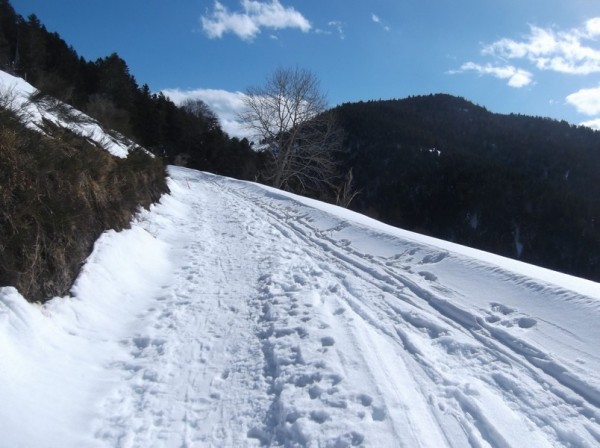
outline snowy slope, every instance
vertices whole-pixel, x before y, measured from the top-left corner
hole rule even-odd
[[[47,97],[37,102],[32,99],[38,91],[24,80],[0,70],[0,106],[10,109],[19,114],[23,122],[31,129],[42,132],[44,119],[56,125],[70,130],[79,135],[84,136],[93,142],[99,144],[113,155],[122,158],[127,157],[130,149],[139,146],[114,132],[110,133],[105,131],[96,120],[69,106],[57,100]]]
[[[130,230],[103,234],[72,290],[73,298],[56,298],[42,307],[27,304],[11,287],[0,290],[0,447],[240,447],[247,446],[490,447],[599,447],[600,443],[600,285],[396,229],[342,209],[251,184],[172,166],[171,193],[148,212],[142,212]]]

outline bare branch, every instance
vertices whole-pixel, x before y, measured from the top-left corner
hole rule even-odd
[[[312,72],[297,68],[293,69],[279,69],[269,76],[263,86],[249,88],[246,93],[244,110],[239,116],[249,130],[254,133],[263,150],[271,154],[271,167],[265,177],[274,187],[302,192],[322,190],[322,186],[333,187],[337,174],[337,165],[331,153],[341,148],[341,136],[331,114],[326,112],[327,104],[326,98],[320,89],[319,81]]]

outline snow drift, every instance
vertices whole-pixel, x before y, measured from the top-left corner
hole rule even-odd
[[[103,234],[68,298],[55,298],[43,306],[30,305],[12,288],[0,289],[0,432],[3,446],[71,447],[328,446],[518,447],[597,446],[600,442],[600,285],[387,226],[351,212],[249,183],[171,167],[170,194],[149,211],[141,212],[130,230]]]

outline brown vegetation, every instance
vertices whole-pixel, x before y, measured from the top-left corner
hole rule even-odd
[[[68,292],[84,260],[90,253],[95,241],[104,230],[126,228],[139,206],[147,207],[167,191],[165,167],[160,159],[151,157],[140,149],[131,151],[127,158],[119,159],[89,140],[46,121],[44,130],[46,135],[26,129],[12,112],[0,108],[0,286],[15,286],[29,301],[41,301]]]

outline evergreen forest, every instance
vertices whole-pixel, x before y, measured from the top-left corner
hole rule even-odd
[[[600,282],[600,132],[546,118],[492,113],[464,99],[442,94],[412,97],[403,100],[373,101],[341,105],[334,110],[345,133],[344,163],[353,169],[355,187],[361,192],[350,207],[393,225]]]
[[[178,107],[161,93],[152,93],[147,84],[139,85],[135,78],[130,72],[126,62],[116,53],[91,61],[85,60],[55,32],[49,32],[35,15],[24,18],[17,14],[8,0],[0,0],[0,69],[23,78],[43,93],[59,99],[90,115],[107,127],[115,130],[171,163],[183,161],[189,167],[243,179],[255,180],[260,170],[262,155],[252,150],[248,140],[229,137],[221,128],[216,117],[208,107]]]

